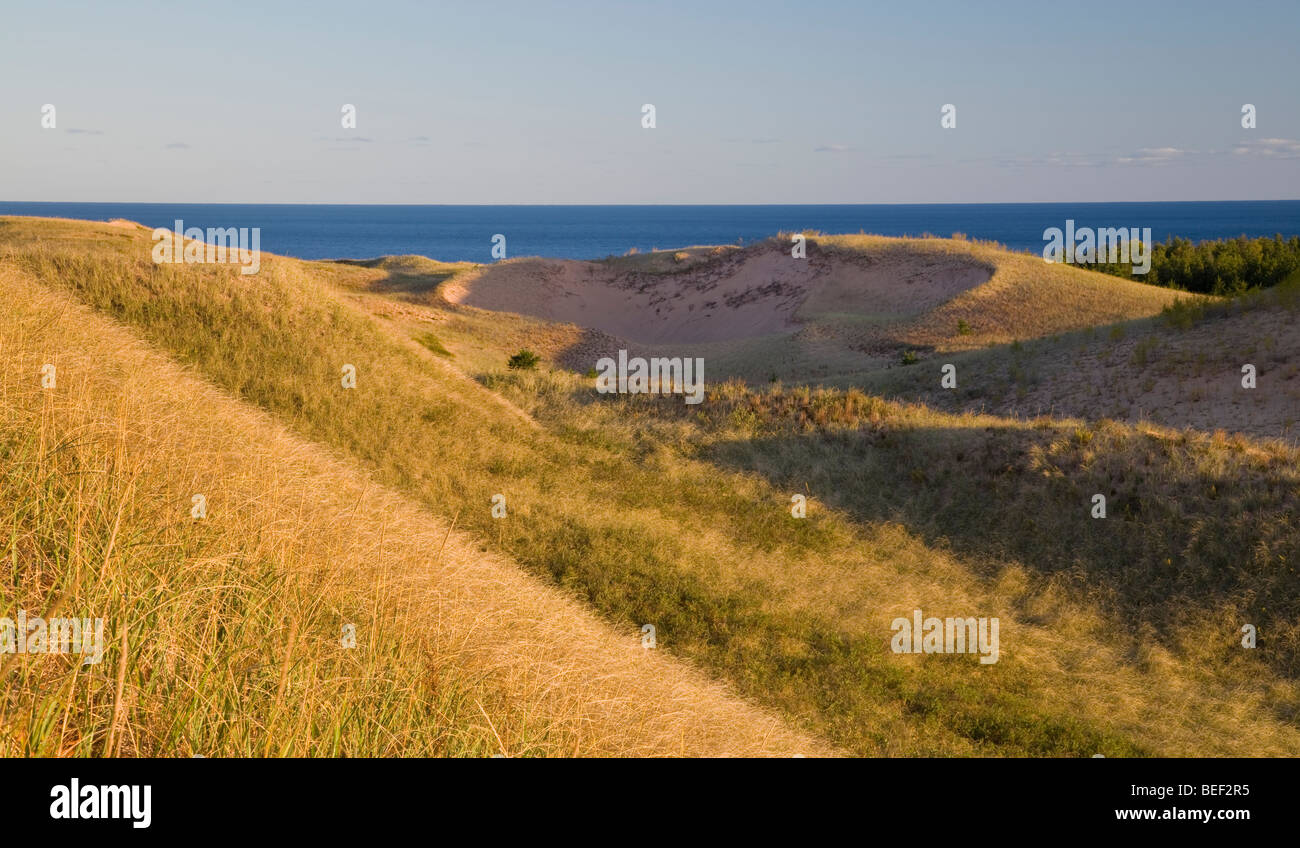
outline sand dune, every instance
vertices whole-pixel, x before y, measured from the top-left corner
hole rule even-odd
[[[489,266],[444,293],[450,301],[486,309],[511,312],[596,329],[629,341],[652,343],[717,341],[789,330],[797,324],[793,315],[817,279],[817,271],[806,263],[784,262],[772,252],[729,256],[714,263],[670,275],[621,270],[601,263],[526,259]]]
[[[971,349],[1153,314],[1174,300],[1177,293],[1071,267],[1044,263],[1040,257],[1014,253],[990,245],[945,239],[902,239],[868,236],[820,236],[809,239],[806,259],[792,258],[788,244],[775,238],[749,247],[700,247],[590,262],[525,258],[480,267],[445,284],[440,291],[449,304],[524,315],[554,323],[577,325],[588,332],[571,350],[551,352],[556,360],[579,371],[621,346],[643,353],[666,351],[709,356],[713,375],[763,381],[770,374],[788,381],[845,378],[897,364],[900,353]]]
[[[29,474],[30,461],[1,465],[29,503],[47,504],[46,480],[71,493],[62,523],[77,526],[76,503],[95,504],[92,541],[109,537],[120,492],[140,483],[117,555],[91,557],[128,591],[76,601],[130,622],[147,653],[126,672],[127,751],[175,750],[173,727],[201,728],[184,750],[308,752],[346,732],[345,752],[684,753],[805,751],[818,744],[790,729],[804,725],[850,753],[1115,755],[1294,752],[1294,592],[1279,564],[1297,558],[1287,519],[1294,461],[1280,448],[1071,420],[1019,422],[890,404],[857,391],[717,385],[701,408],[595,396],[589,381],[556,368],[506,369],[517,350],[597,332],[442,300],[441,295],[481,269],[406,257],[356,263],[308,262],[267,255],[256,281],[227,268],[154,266],[147,261],[148,231],[11,219],[0,221],[3,266],[101,311],[60,309],[34,285],[9,289],[17,331],[0,335],[6,434],[53,462],[83,452],[114,475]],[[874,361],[855,344],[908,344],[925,331],[962,364],[961,392],[988,390],[957,349],[1117,314],[1150,313],[1177,295],[957,240],[820,239],[840,282],[814,282],[782,333],[704,342],[713,376],[728,345],[737,368],[841,366],[855,380]],[[1013,638],[993,677],[981,663],[914,664],[888,650],[889,620],[917,606],[996,612]],[[175,673],[168,644],[148,629],[157,594],[181,634],[215,618],[207,587],[267,575],[258,602],[224,613],[250,636],[236,651],[186,643]],[[103,717],[113,715],[114,687],[97,679],[89,712],[62,697],[53,673],[23,691],[25,716],[73,704],[80,742],[53,731],[40,751],[102,750]],[[747,252],[702,248],[597,262],[648,284],[742,266]],[[890,281],[889,263],[934,293],[922,306],[839,313],[833,287]],[[337,650],[338,622],[374,620],[359,633],[390,642],[373,672]],[[192,684],[214,688],[177,721],[157,695]],[[639,622],[656,622],[663,650],[726,682],[725,687],[636,643]],[[216,492],[204,540],[184,518],[189,492]],[[1080,503],[1113,489],[1117,519],[1098,534]],[[1270,634],[1261,650],[1242,657],[1233,633],[1244,615]],[[43,396],[34,379],[52,349],[69,394]],[[809,491],[816,512],[792,527],[788,492]],[[5,513],[26,522],[12,538],[38,538],[44,508]],[[65,558],[24,570],[34,599]],[[485,509],[492,492],[507,492],[511,515],[501,523]],[[355,394],[337,389],[343,360],[364,376]],[[937,362],[890,369],[936,384]],[[959,291],[981,262],[995,267],[989,281]],[[787,717],[785,723],[730,693],[737,690]],[[222,676],[194,677],[217,657]],[[944,326],[961,315],[971,332]]]
[[[783,755],[824,752],[828,748],[662,652],[643,650],[637,634],[616,632],[578,602],[528,576],[514,563],[420,507],[373,482],[358,466],[293,435],[267,415],[214,388],[65,293],[54,292],[13,269],[0,268],[0,395],[11,412],[1,423],[17,428],[19,419],[43,420],[42,439],[75,441],[91,460],[127,467],[138,490],[171,499],[174,516],[185,516],[192,491],[202,490],[213,508],[201,528],[219,534],[218,548],[235,563],[266,557],[292,564],[290,576],[309,597],[360,598],[386,609],[402,632],[420,634],[421,660],[432,674],[470,681],[485,725],[471,732],[489,736],[502,754],[652,755]],[[130,747],[117,753],[166,754],[139,715],[165,711],[153,693],[141,682],[137,710],[126,718],[137,729]],[[149,497],[139,495],[122,527],[122,536],[150,533],[161,520],[145,512]],[[44,362],[57,364],[58,391],[42,391],[37,378]],[[151,563],[132,553],[120,563],[106,560],[105,567],[148,573]],[[132,663],[148,670],[156,642],[145,632]],[[330,682],[309,677],[288,695],[295,711],[306,709],[295,699]],[[178,530],[178,546],[195,544],[173,516],[162,523]],[[181,586],[170,591],[215,592],[215,586]],[[373,631],[361,623],[363,645]],[[33,693],[8,691],[20,701]]]
[[[884,254],[879,257],[811,251],[808,259],[795,259],[781,246],[766,243],[750,248],[721,248],[673,252],[675,266],[663,271],[649,263],[523,259],[487,266],[443,290],[450,302],[498,311],[507,311],[592,328],[635,343],[716,342],[795,331],[807,320],[823,314],[856,313],[899,319],[918,314],[988,280],[992,269],[963,257]]]

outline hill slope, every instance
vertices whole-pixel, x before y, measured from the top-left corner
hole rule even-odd
[[[0,590],[1,613],[104,618],[107,644],[102,664],[79,667],[75,658],[6,654],[0,696],[0,755],[538,755],[686,755],[818,753],[827,749],[664,656],[641,648],[638,633],[616,634],[567,597],[526,577],[516,566],[342,462],[188,373],[89,309],[5,266],[0,269],[0,466],[0,537],[15,579]],[[195,493],[205,496],[205,517],[191,517]],[[40,386],[45,364],[55,366],[53,388]],[[355,649],[342,646],[348,625],[354,628]]]
[[[579,596],[619,628],[656,625],[660,649],[677,654],[848,751],[867,754],[1278,754],[1300,750],[1296,677],[1300,649],[1294,513],[1296,455],[1282,446],[1207,439],[1117,425],[1094,429],[1077,420],[1028,422],[948,413],[884,402],[852,391],[772,390],[715,384],[701,407],[686,409],[678,399],[599,396],[588,381],[562,370],[507,372],[501,353],[520,341],[574,333],[536,320],[438,302],[437,289],[472,271],[416,258],[361,264],[312,263],[267,256],[256,279],[213,266],[161,267],[149,262],[147,233],[12,219],[0,222],[0,261],[118,318],[234,394],[270,412],[300,435],[363,461],[377,476],[530,570]],[[1000,662],[892,653],[891,621],[920,608],[941,616],[998,616],[1004,639]],[[1100,491],[1113,498],[1111,518],[1089,518],[1089,498]],[[1259,649],[1239,647],[1242,621],[1259,625]],[[338,392],[339,366],[357,366],[357,390]],[[791,516],[793,492],[809,496],[807,519]],[[492,518],[492,495],[504,494],[509,515]]]
[[[933,362],[871,375],[857,381],[866,389],[891,396],[921,401],[949,410],[977,409],[1013,416],[1061,415],[1091,419],[1110,418],[1135,422],[1146,420],[1170,427],[1244,433],[1263,438],[1300,443],[1300,332],[1295,331],[1300,306],[1300,276],[1293,282],[1244,298],[1219,303],[1186,301],[1157,319],[1135,321],[980,351],[944,356],[941,361],[954,363],[960,378],[957,391],[943,391]],[[1254,367],[1255,387],[1243,386],[1243,367]]]

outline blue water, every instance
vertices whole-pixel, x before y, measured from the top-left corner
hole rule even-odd
[[[867,232],[888,235],[949,235],[956,232],[1037,253],[1043,251],[1043,230],[1074,218],[1077,227],[1150,227],[1156,242],[1175,234],[1195,241],[1236,236],[1300,235],[1300,200],[1116,203],[699,206],[457,206],[63,203],[0,202],[0,215],[34,215],[99,220],[126,218],[154,227],[173,227],[177,218],[187,227],[260,227],[262,250],[303,258],[370,258],[383,255],[418,254],[442,260],[490,261],[493,234],[506,235],[507,255],[589,259],[622,254],[634,247],[642,251],[705,244],[750,242],[784,231],[811,229],[827,233]]]

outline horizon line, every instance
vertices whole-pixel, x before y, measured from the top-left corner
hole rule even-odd
[[[58,205],[137,205],[200,206],[229,205],[258,206],[345,206],[368,207],[634,207],[753,207],[776,206],[965,206],[1028,205],[1082,205],[1236,203],[1273,203],[1300,202],[1300,198],[1257,198],[1253,199],[1232,199],[1077,201],[1070,200],[1056,201],[863,201],[839,202],[689,203],[656,202],[644,203],[559,202],[461,203],[372,203],[317,201],[140,201],[20,200],[0,199],[0,204],[11,203]]]

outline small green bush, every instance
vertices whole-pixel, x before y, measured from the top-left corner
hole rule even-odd
[[[540,361],[540,357],[531,350],[523,349],[510,357],[507,364],[509,368],[521,370],[534,370]]]

